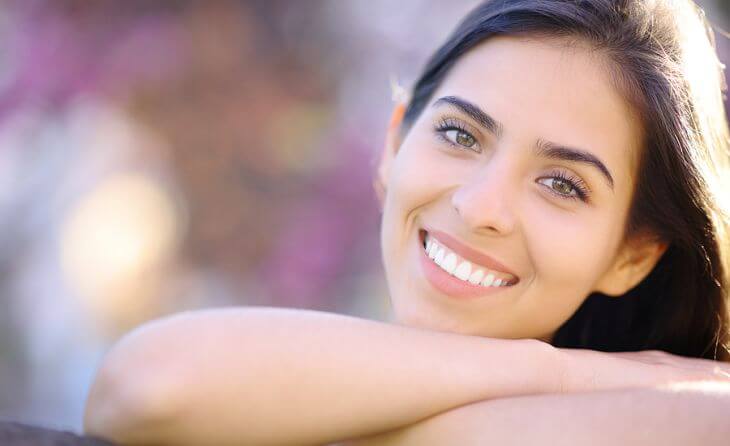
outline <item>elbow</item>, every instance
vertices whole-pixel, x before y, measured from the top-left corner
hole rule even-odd
[[[179,395],[175,390],[175,380],[168,368],[162,367],[159,361],[146,361],[144,351],[135,343],[131,343],[124,339],[107,356],[97,372],[90,389],[84,410],[83,429],[88,435],[126,444],[160,442],[164,437],[163,427],[171,422],[180,408]]]

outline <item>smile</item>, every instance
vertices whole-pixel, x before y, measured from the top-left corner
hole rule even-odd
[[[493,270],[465,259],[454,252],[443,243],[438,241],[430,233],[426,232],[423,236],[423,246],[427,255],[436,265],[449,274],[462,281],[475,285],[485,287],[503,287],[510,286],[516,283],[517,279],[512,275]]]

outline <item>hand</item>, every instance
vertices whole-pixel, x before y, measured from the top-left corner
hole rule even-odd
[[[567,357],[560,390],[565,393],[622,388],[651,387],[667,385],[676,382],[699,381],[709,381],[730,382],[730,363],[680,356],[657,350],[650,350],[635,352],[604,352],[582,349],[560,349]]]
[[[601,391],[625,388],[649,388],[679,382],[685,383],[689,382],[712,381],[730,385],[730,364],[704,359],[684,357],[657,350],[651,350],[635,352],[603,352],[584,349],[557,349],[562,353],[561,357],[564,361],[560,365],[564,379],[559,392],[572,393],[596,391],[603,395],[612,395]],[[429,438],[435,433],[431,430],[455,425],[443,420],[454,419],[452,415],[469,407],[465,406],[455,410],[419,423],[390,431],[341,442],[330,446],[390,446],[410,444],[421,444],[424,437]],[[532,399],[539,402],[540,396],[536,395]],[[487,400],[478,404],[490,404]],[[532,398],[528,397],[522,401],[528,401]],[[543,397],[550,398],[549,394]]]

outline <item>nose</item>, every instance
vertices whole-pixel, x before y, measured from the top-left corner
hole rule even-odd
[[[456,189],[451,198],[452,204],[466,225],[475,232],[487,232],[496,235],[507,235],[513,231],[515,224],[515,203],[513,198],[518,195],[514,193],[517,186],[510,180],[508,172],[504,165],[500,166],[496,163],[490,163]]]

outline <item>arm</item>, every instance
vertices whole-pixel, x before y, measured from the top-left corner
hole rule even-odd
[[[582,445],[605,446],[622,445],[627,446],[653,444],[670,445],[726,445],[730,436],[730,425],[727,421],[730,414],[730,382],[697,382],[661,387],[617,390],[583,393],[523,396],[475,403],[452,410],[407,427],[357,441],[346,442],[347,446],[422,446],[456,444],[467,446],[488,444],[511,445]]]
[[[493,339],[422,330],[333,314],[300,310],[241,308],[186,313],[143,326],[121,340],[107,356],[91,389],[85,413],[85,431],[126,444],[318,444],[391,430],[468,403],[507,396],[558,391],[560,357],[558,350],[541,341]]]

